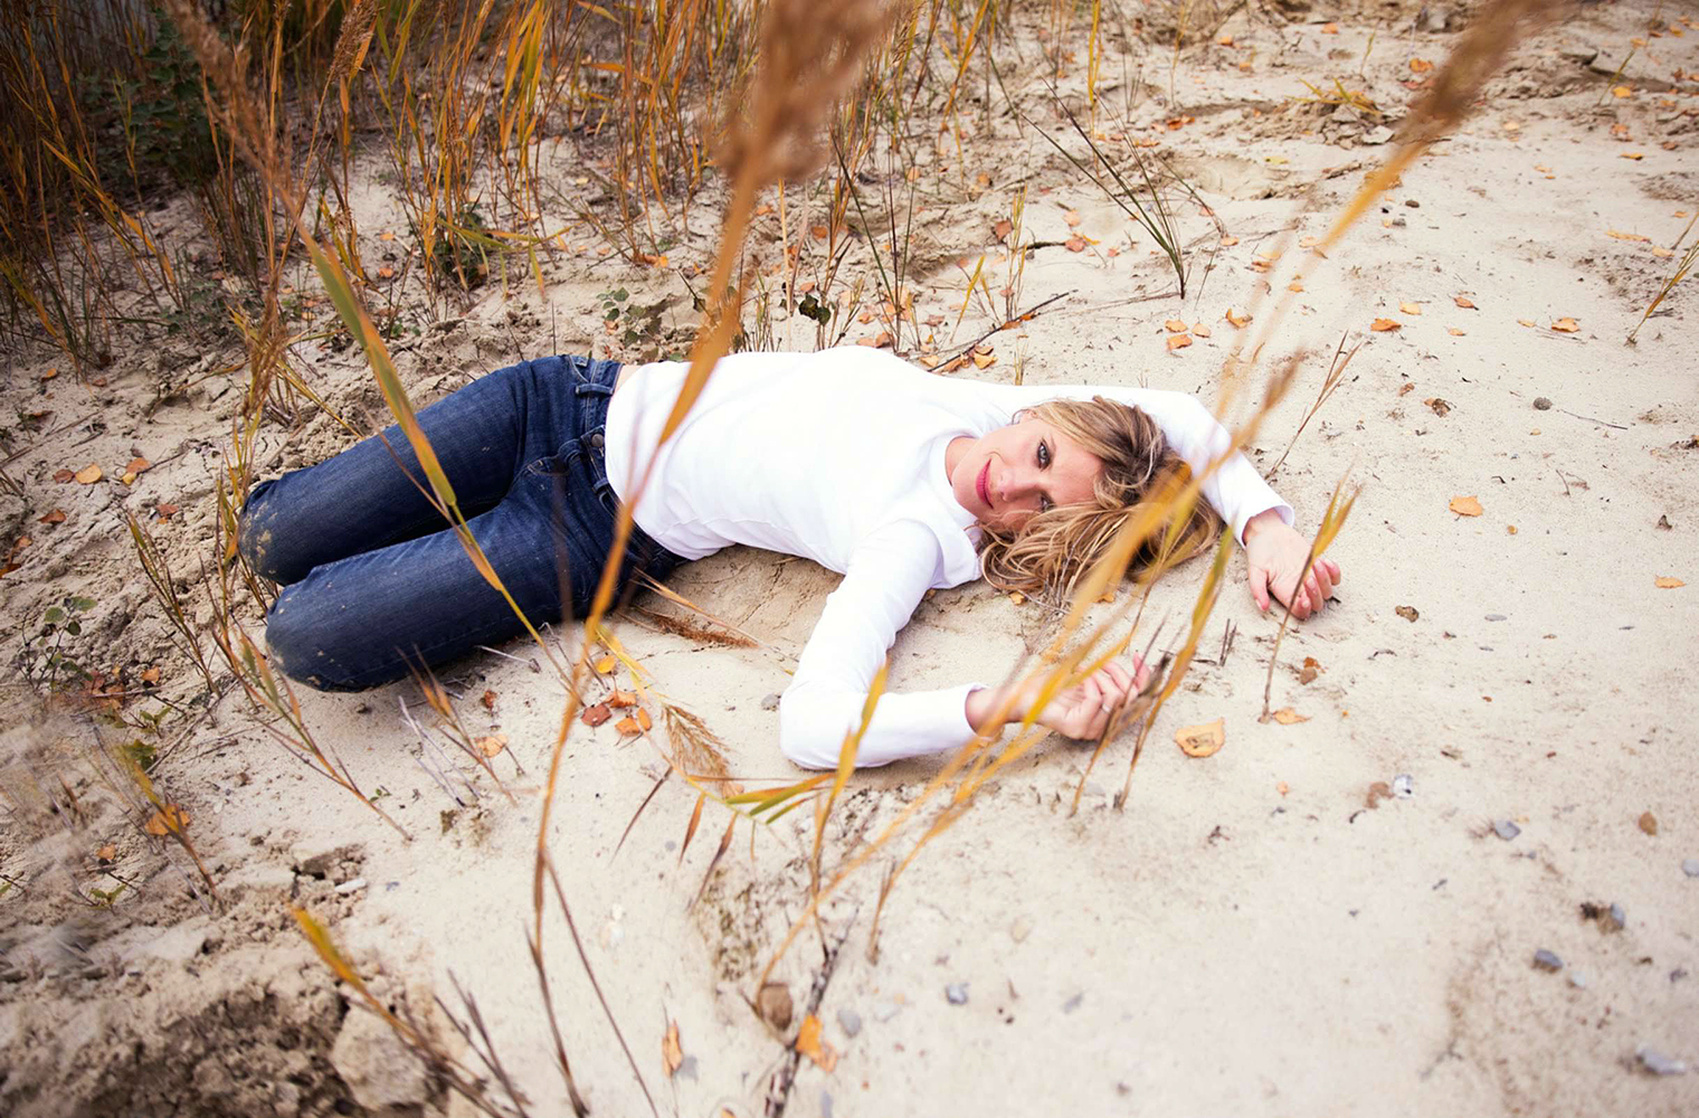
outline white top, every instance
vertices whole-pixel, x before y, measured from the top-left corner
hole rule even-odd
[[[955,500],[945,468],[945,448],[957,436],[979,437],[1012,422],[1014,413],[1050,399],[1105,397],[1138,407],[1159,423],[1171,447],[1200,475],[1231,442],[1227,433],[1195,398],[1183,393],[1127,387],[997,385],[930,374],[886,352],[854,346],[809,353],[745,353],[724,357],[680,428],[662,450],[633,518],[654,540],[681,557],[696,559],[737,543],[806,557],[846,576],[827,602],[780,706],[780,746],[788,758],[804,768],[835,768],[845,734],[858,725],[866,696],[891,644],[928,589],[953,587],[981,576],[976,518]],[[974,683],[936,691],[883,694],[857,754],[859,767],[957,748],[975,735],[964,710]],[[607,476],[620,498],[626,501],[680,391],[688,364],[666,361],[633,369],[610,402],[605,431]],[[1290,524],[1294,515],[1241,454],[1236,454],[1203,484],[1203,493],[1241,539],[1246,520],[1272,507]]]

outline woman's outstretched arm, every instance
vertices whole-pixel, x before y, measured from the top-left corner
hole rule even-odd
[[[803,651],[792,682],[780,698],[780,747],[790,760],[805,768],[828,769],[837,767],[845,735],[859,725],[864,703],[889,647],[928,589],[938,580],[942,546],[929,528],[916,521],[897,521],[873,533],[856,549],[841,585],[828,597],[821,618]],[[981,684],[973,683],[940,690],[883,694],[857,752],[857,767],[870,767],[959,747],[975,735],[966,713],[967,697]]]

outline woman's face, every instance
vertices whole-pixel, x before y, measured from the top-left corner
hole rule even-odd
[[[1053,426],[1040,419],[1026,417],[976,439],[963,439],[959,453],[953,445],[949,475],[955,499],[985,527],[1007,532],[1018,531],[1030,517],[1042,509],[1090,501],[1103,463]]]

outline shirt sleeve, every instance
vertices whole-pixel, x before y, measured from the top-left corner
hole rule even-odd
[[[1199,477],[1231,444],[1231,435],[1195,397],[1182,392],[1132,387],[1063,386],[1054,388],[1032,388],[1033,402],[1061,397],[1088,400],[1097,395],[1136,407],[1150,415],[1161,428],[1169,444]],[[1203,495],[1232,528],[1235,539],[1243,546],[1245,523],[1260,513],[1274,508],[1287,525],[1295,524],[1294,510],[1272,489],[1243,454],[1235,451],[1202,485]]]
[[[780,748],[793,763],[810,769],[836,769],[845,736],[857,727],[875,676],[895,637],[938,576],[943,551],[933,531],[921,522],[904,520],[874,531],[853,553],[841,585],[828,597],[821,617],[803,651],[792,682],[780,699]],[[869,767],[957,748],[975,736],[966,716],[966,696],[983,684],[972,683],[941,690],[882,694],[857,752],[857,767]]]

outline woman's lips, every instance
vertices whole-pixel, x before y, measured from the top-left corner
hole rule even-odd
[[[976,490],[980,500],[989,510],[991,503],[988,488],[988,481],[990,464],[988,460],[976,481]]]

